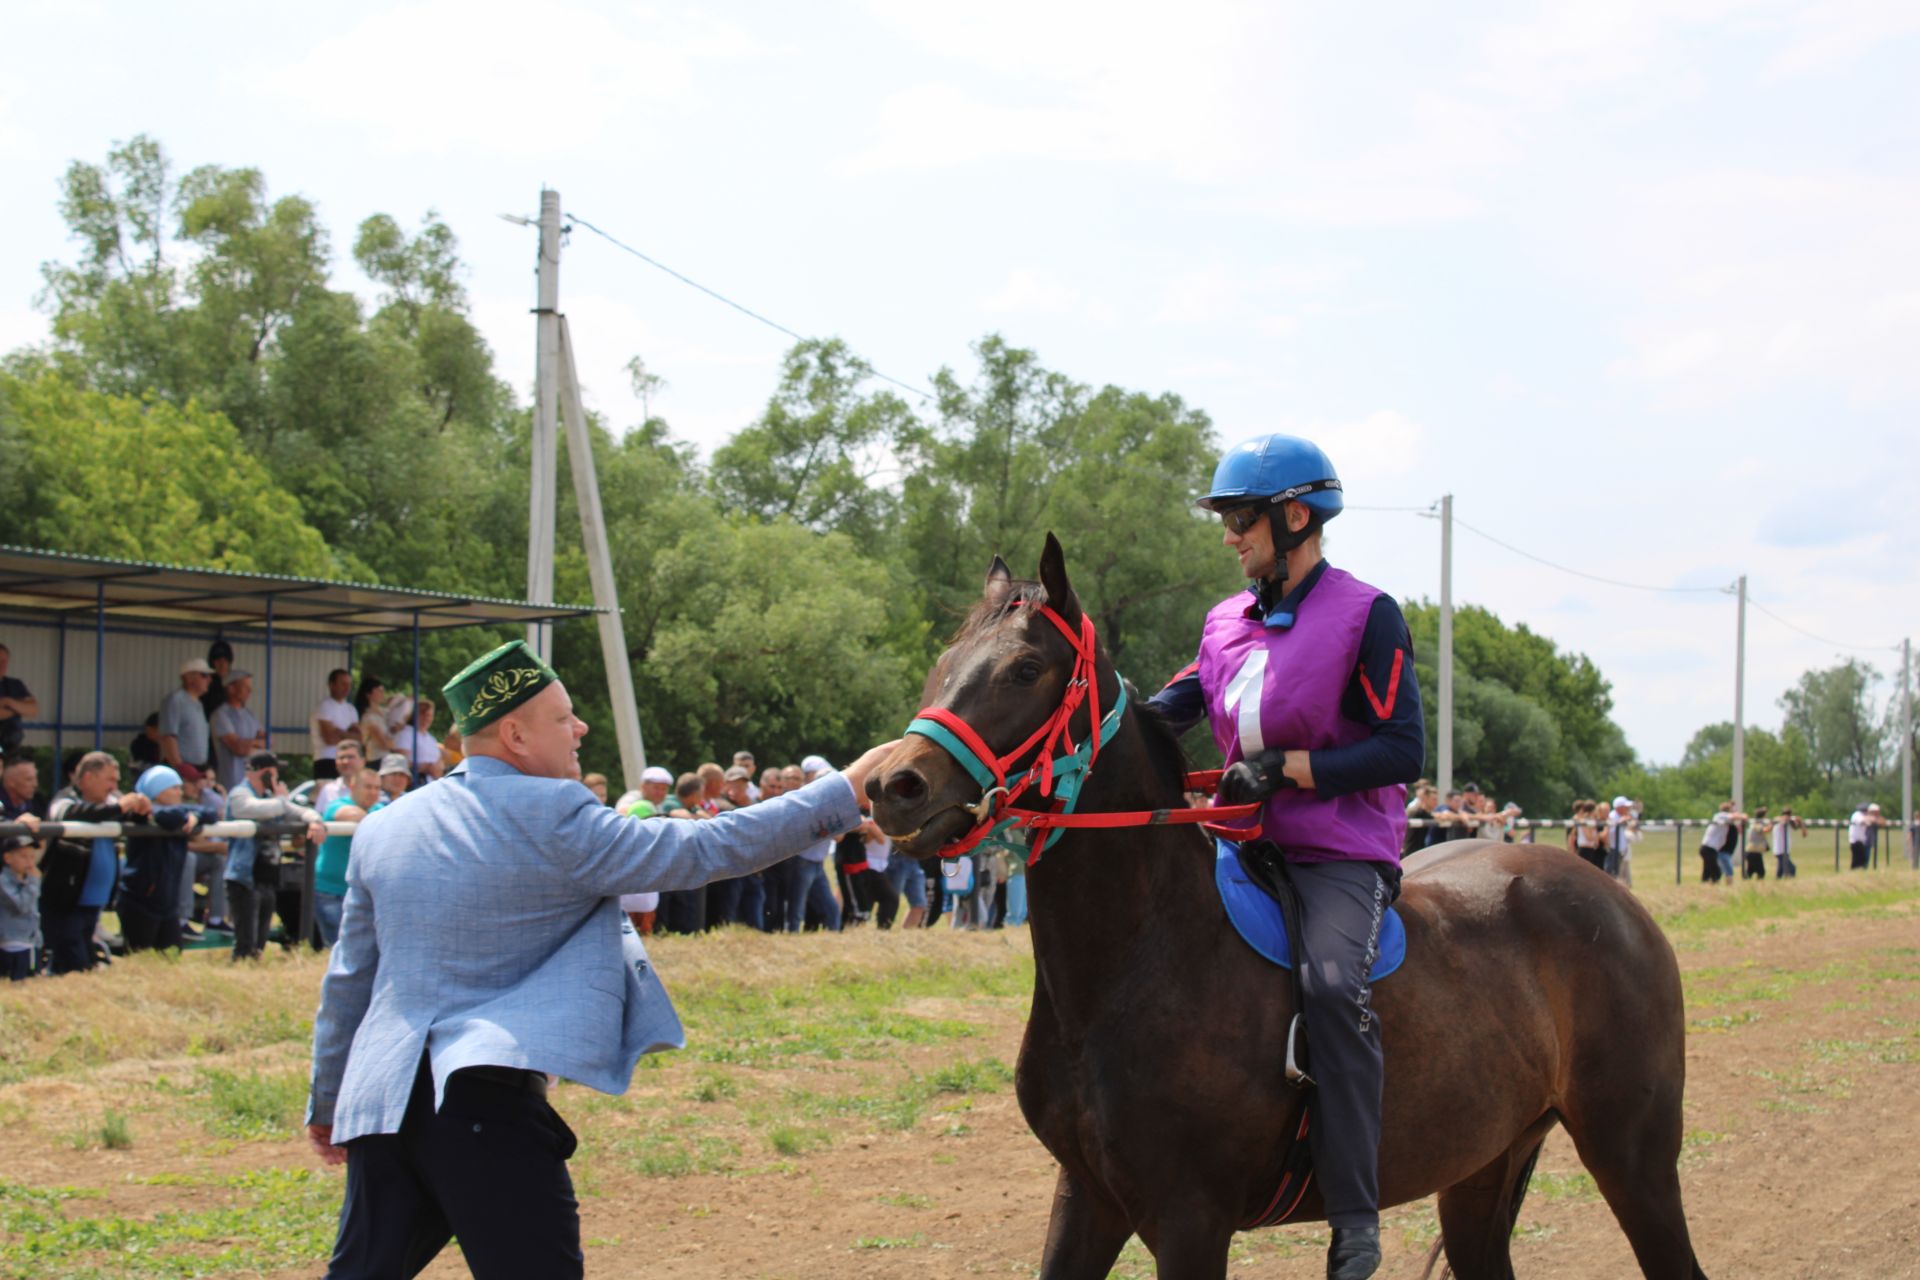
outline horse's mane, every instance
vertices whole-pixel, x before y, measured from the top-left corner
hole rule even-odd
[[[949,642],[949,648],[974,638],[998,625],[1015,608],[1031,603],[1045,603],[1048,594],[1038,581],[1013,581],[1009,591],[997,602],[983,598],[970,610]]]
[[[1157,776],[1170,781],[1176,790],[1182,790],[1190,761],[1174,728],[1159,714],[1149,708],[1130,681],[1125,680],[1131,712],[1140,727],[1149,757]]]

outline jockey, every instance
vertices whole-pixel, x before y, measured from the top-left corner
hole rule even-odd
[[[1302,905],[1301,986],[1320,1110],[1309,1136],[1332,1238],[1328,1256],[1329,1280],[1363,1280],[1379,1266],[1377,1163],[1381,1120],[1383,1063],[1379,1023],[1369,1006],[1369,979],[1385,909],[1398,893],[1405,824],[1405,784],[1418,776],[1424,757],[1424,726],[1407,625],[1393,597],[1329,565],[1321,555],[1322,525],[1343,510],[1341,483],[1324,452],[1306,439],[1270,433],[1238,444],[1223,457],[1201,506],[1220,515],[1251,589],[1214,606],[1206,618],[1197,661],[1175,677],[1149,705],[1180,732],[1206,717],[1228,765],[1219,790],[1222,804],[1264,801],[1262,839],[1278,849]]]

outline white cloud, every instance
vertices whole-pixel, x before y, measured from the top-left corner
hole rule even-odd
[[[285,101],[305,115],[360,126],[364,143],[395,153],[440,155],[462,150],[534,158],[622,137],[643,138],[641,115],[687,111],[703,64],[759,56],[763,50],[737,26],[693,11],[636,11],[615,17],[563,0],[533,9],[503,0],[426,0],[370,15],[342,33],[313,45],[297,62],[245,77],[249,90]]]
[[[980,301],[980,309],[989,314],[1000,315],[1030,313],[1064,314],[1074,312],[1081,298],[1078,291],[1044,272],[1030,269],[1013,269],[994,293]]]
[[[1920,33],[1920,8],[1906,0],[1825,0],[1821,3],[1799,6],[1786,21],[1793,41],[1769,62],[1769,71],[1779,79],[1840,70],[1858,58],[1897,39]]]
[[[1420,469],[1426,432],[1424,426],[1402,412],[1382,408],[1356,420],[1337,422],[1317,422],[1285,428],[1318,444],[1333,461],[1353,502],[1367,503],[1369,489],[1376,495],[1388,482],[1411,476]]]
[[[1920,365],[1911,356],[1920,343],[1920,245],[1911,232],[1920,221],[1920,181],[1841,171],[1789,173],[1745,169],[1712,171],[1653,184],[1630,203],[1601,262],[1640,294],[1626,329],[1630,350],[1613,371],[1652,384],[1669,405],[1694,405],[1767,395],[1795,383],[1827,386],[1861,405],[1920,390]]]
[[[1274,19],[1244,0],[1195,0],[1172,23],[1164,6],[1141,0],[1037,4],[1013,0],[978,0],[966,5],[929,5],[900,0],[876,0],[868,6],[882,21],[941,58],[962,64],[1018,91],[982,96],[941,78],[892,94],[878,110],[876,135],[842,164],[843,171],[865,174],[936,169],[1006,158],[1044,158],[1165,169],[1188,179],[1232,172],[1245,155],[1242,118],[1233,101],[1237,70],[1251,67],[1245,33],[1257,22],[1270,25]]]

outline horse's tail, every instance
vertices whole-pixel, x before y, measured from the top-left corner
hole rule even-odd
[[[1509,1197],[1509,1234],[1517,1224],[1520,1210],[1531,1181],[1543,1142],[1535,1145],[1534,1149],[1516,1175]],[[1435,1280],[1435,1267],[1439,1266],[1438,1280],[1447,1280],[1453,1274],[1450,1267],[1442,1262],[1445,1239],[1443,1234],[1431,1248],[1420,1280]],[[1695,1280],[1706,1280],[1695,1262]]]

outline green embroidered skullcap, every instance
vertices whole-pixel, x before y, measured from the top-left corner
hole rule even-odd
[[[471,735],[504,716],[559,679],[554,671],[519,639],[492,650],[469,665],[442,687],[461,735]]]

